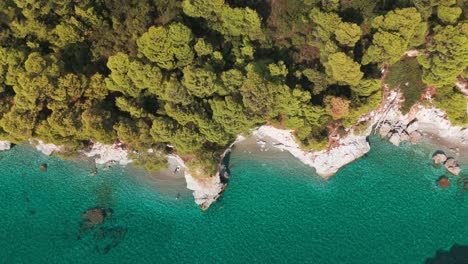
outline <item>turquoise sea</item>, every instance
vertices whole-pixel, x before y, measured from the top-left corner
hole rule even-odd
[[[90,177],[91,166],[89,162],[63,161],[55,157],[46,157],[25,146],[17,146],[10,151],[0,153],[0,263],[425,263],[426,259],[435,256],[438,250],[447,250],[455,244],[468,245],[468,194],[457,185],[457,177],[449,176],[453,186],[442,190],[434,181],[445,172],[442,168],[434,168],[430,162],[431,152],[425,148],[406,145],[398,148],[374,139],[371,152],[365,157],[347,166],[328,181],[321,180],[313,171],[286,153],[263,154],[234,151],[230,160],[231,172],[230,183],[221,200],[206,212],[202,212],[193,202],[191,195],[179,185],[171,187],[150,184],[141,177],[132,176],[130,170],[117,167],[106,170],[100,169],[97,176]],[[95,206],[111,207],[114,213],[100,227],[80,234],[81,213]],[[44,173],[38,169],[39,164],[48,163],[48,170]],[[466,175],[468,169],[464,163],[463,171]]]

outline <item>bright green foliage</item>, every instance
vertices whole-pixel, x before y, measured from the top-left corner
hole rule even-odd
[[[322,8],[326,11],[330,12],[331,11],[337,11],[339,9],[340,1],[341,0],[321,0]]]
[[[26,111],[14,106],[8,113],[4,114],[0,121],[0,125],[3,130],[8,134],[6,139],[16,143],[20,143],[27,140],[33,136],[33,130],[37,120],[37,112],[26,110]]]
[[[354,86],[351,86],[351,90],[358,96],[369,96],[379,90],[380,90],[381,86],[381,81],[378,79],[367,79],[365,80],[361,80],[358,85]]]
[[[223,33],[229,36],[235,37],[244,35],[248,36],[252,39],[261,39],[262,37],[261,21],[257,13],[253,10],[249,8],[231,8],[226,6],[220,11],[219,18],[221,22],[220,24],[215,24],[214,28]]]
[[[194,98],[190,95],[186,87],[185,87],[180,83],[175,75],[171,75],[169,79],[163,83],[163,87],[164,91],[162,95],[162,98],[167,101],[172,102],[177,104],[188,105],[193,102]]]
[[[325,69],[328,76],[330,76],[333,81],[339,84],[355,86],[358,85],[364,74],[360,70],[360,65],[354,61],[344,53],[340,52],[341,53],[335,53],[329,56],[328,60],[325,64]]]
[[[238,92],[243,83],[245,79],[245,77],[242,73],[242,72],[236,69],[233,69],[226,71],[221,74],[221,78],[225,87],[232,93],[234,93]]]
[[[91,99],[99,100],[103,100],[105,99],[109,92],[105,84],[105,81],[103,75],[97,73],[90,77],[90,78],[87,89],[84,91],[84,95],[87,97]]]
[[[280,107],[283,102],[288,100],[289,89],[287,86],[280,84],[276,84],[268,82],[257,73],[253,72],[249,72],[240,90],[243,99],[243,104],[251,111],[262,118],[269,119],[275,117],[283,111]]]
[[[82,124],[82,129],[79,135],[84,139],[92,139],[104,143],[109,144],[113,144],[117,139],[117,135],[114,129],[113,131],[114,120],[112,116],[111,111],[103,109],[96,105],[92,105],[83,112],[81,116]]]
[[[283,61],[280,61],[276,64],[273,63],[268,65],[268,66],[271,76],[275,76],[286,77],[288,73],[288,70],[286,66]]]
[[[141,102],[141,99],[128,98],[124,97],[117,97],[115,101],[116,106],[122,111],[127,112],[134,118],[141,118],[148,117],[148,114],[143,107],[143,102]]]
[[[377,108],[382,99],[381,90],[379,89],[370,95],[366,97],[361,97],[357,96],[353,97],[351,107],[349,113],[342,121],[343,125],[346,127],[350,127],[356,124],[360,116],[364,115]],[[374,81],[373,79],[368,81]]]
[[[463,31],[463,26],[468,28],[467,24],[462,24],[457,27],[450,26],[442,27],[436,27],[434,36],[427,46],[427,52],[418,57],[418,61],[423,68],[423,81],[428,84],[440,87],[453,85],[456,81],[456,77],[461,74],[468,66],[468,31]]]
[[[424,41],[425,36],[427,29],[427,23],[423,22],[420,15],[415,8],[406,8],[391,11],[384,16],[377,16],[372,22],[372,27],[378,30],[373,37],[372,44],[368,49],[365,54],[362,61],[363,64],[368,64],[374,62],[380,64],[392,64],[398,61],[403,54],[409,49],[421,45]]]
[[[235,135],[246,131],[255,125],[256,121],[249,117],[246,110],[240,102],[235,101],[233,97],[228,96],[223,99],[219,98],[215,98],[209,102],[211,109],[213,112],[213,120],[217,122],[223,126],[225,131],[230,134]]]
[[[338,27],[335,32],[335,37],[338,42],[342,45],[352,47],[356,44],[357,41],[361,38],[362,32],[361,28],[357,25],[352,23],[341,23]]]
[[[199,57],[209,55],[213,53],[213,48],[211,44],[206,42],[204,39],[198,39],[195,45],[194,44],[194,49]]]
[[[132,149],[137,150],[142,152],[146,152],[148,147],[152,145],[154,141],[150,133],[151,126],[146,122],[140,119],[136,121],[124,117],[121,121],[114,125],[114,129],[117,133],[118,138],[124,142],[132,148]]]
[[[182,83],[187,89],[190,94],[194,96],[202,98],[210,96],[218,90],[217,85],[215,82],[216,76],[213,72],[206,70],[202,68],[186,67],[183,71],[184,77],[183,75]]]
[[[137,163],[152,171],[164,167],[167,143],[174,146],[174,152],[183,156],[195,177],[206,177],[216,173],[217,156],[240,133],[246,133],[252,128],[265,123],[294,130],[299,144],[308,148],[321,149],[328,146],[328,123],[338,122],[347,127],[354,126],[359,117],[376,108],[381,100],[379,73],[382,65],[387,64],[390,70],[385,81],[391,88],[400,88],[405,95],[404,112],[417,101],[426,83],[437,87],[435,105],[447,111],[449,118],[456,124],[466,123],[466,102],[460,93],[452,88],[457,76],[468,74],[467,42],[468,28],[465,18],[463,1],[447,0],[374,1],[370,0],[279,0],[269,1],[221,0],[93,1],[7,0],[0,3],[0,138],[20,143],[31,138],[64,145],[71,151],[82,149],[90,141],[110,144],[120,139],[133,151]],[[400,61],[404,52],[416,48],[420,51],[419,58]],[[415,8],[394,9],[414,5]]]
[[[317,95],[324,91],[328,86],[331,81],[329,77],[325,75],[325,74],[313,69],[305,69],[302,73],[309,81],[314,83],[313,89],[312,92],[314,95]]]
[[[337,45],[332,41],[333,36],[338,28],[342,23],[341,18],[335,13],[326,13],[322,12],[318,9],[313,9],[310,14],[310,17],[316,25],[313,33],[316,38],[311,44],[318,47],[320,50],[320,55],[323,60],[327,55],[333,53],[337,53],[338,49]]]
[[[216,19],[214,12],[221,10],[225,6],[224,0],[183,0],[182,7],[185,14],[192,17],[199,17],[204,18],[208,20],[212,20]]]
[[[84,38],[82,35],[81,28],[84,28],[76,18],[72,17],[67,22],[63,22],[55,27],[52,33],[54,38],[51,42],[59,47],[64,47],[76,43],[83,42]]]
[[[443,6],[445,5],[440,5],[437,9],[437,15],[442,22],[449,24],[455,24],[462,12],[461,8],[457,6],[453,7]]]
[[[210,27],[228,37],[248,36],[251,39],[263,39],[263,33],[261,27],[261,21],[256,11],[249,8],[232,8],[225,4],[223,0],[184,0],[182,4],[183,10],[186,15],[193,17],[200,17],[206,19]]]
[[[117,53],[116,55],[109,57],[107,65],[112,72],[106,80],[106,84],[109,90],[117,91],[129,96],[138,97],[142,90],[148,88],[151,93],[158,94],[162,94],[161,84],[160,86],[162,75],[160,69],[147,64],[143,64],[136,60],[132,61],[128,58],[128,56],[122,53]]]
[[[185,66],[192,62],[194,55],[192,49],[189,45],[193,38],[192,34],[190,29],[182,24],[178,23],[174,23],[167,27],[161,27],[163,26],[155,27],[153,26],[137,40],[138,48],[139,52],[151,61],[157,64],[161,68],[169,70]]]
[[[453,125],[464,125],[468,124],[468,116],[466,110],[468,106],[467,103],[467,99],[458,90],[453,88],[453,86],[447,86],[437,89],[437,94],[435,98],[435,105],[446,112],[449,119]]]

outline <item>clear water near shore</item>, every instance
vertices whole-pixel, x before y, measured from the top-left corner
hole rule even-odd
[[[314,175],[313,171],[286,153],[263,154],[243,152],[240,148],[232,154],[230,183],[221,200],[206,212],[201,212],[194,204],[190,194],[175,186],[173,190],[162,189],[130,175],[128,170],[115,167],[107,171],[100,170],[96,177],[87,176],[91,169],[89,164],[66,161],[44,156],[28,148],[20,146],[0,154],[0,190],[1,216],[0,263],[250,263],[423,263],[426,258],[434,256],[437,249],[449,249],[454,243],[468,245],[468,193],[462,191],[456,183],[458,178],[449,176],[452,183],[450,190],[436,187],[435,180],[446,171],[430,165],[430,153],[424,148],[405,145],[399,148],[377,140],[373,142],[371,152],[365,157],[347,166],[327,182]],[[99,234],[96,230],[79,234],[80,214],[87,209],[96,206],[112,207],[114,213],[102,226],[106,232]],[[39,171],[38,166],[45,161],[50,166],[47,172]],[[180,191],[181,199],[175,199],[175,193]],[[462,172],[468,171],[465,163]]]

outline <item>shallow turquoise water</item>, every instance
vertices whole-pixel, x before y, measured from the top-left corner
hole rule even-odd
[[[170,191],[157,189],[130,175],[124,169],[112,168],[107,171],[100,170],[96,177],[89,177],[90,164],[65,161],[47,157],[21,146],[0,154],[0,211],[0,263],[265,263],[422,263],[439,249],[447,249],[455,243],[468,245],[468,193],[463,193],[456,184],[457,177],[451,177],[452,186],[449,190],[436,187],[435,179],[445,172],[430,165],[430,154],[422,149],[408,146],[397,148],[381,142],[373,142],[372,151],[364,158],[342,169],[337,175],[327,182],[314,175],[313,171],[285,153],[274,155],[258,155],[235,152],[231,158],[231,182],[222,199],[207,212],[201,212],[194,204],[189,193],[183,192],[180,200],[175,199],[176,188]],[[103,239],[95,230],[80,234],[80,216],[83,211],[94,206],[110,206],[115,212],[102,226],[107,232]],[[38,165],[46,161],[50,167],[47,172],[38,171]]]

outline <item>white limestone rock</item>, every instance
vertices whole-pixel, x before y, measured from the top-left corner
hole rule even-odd
[[[31,145],[35,147],[36,149],[37,150],[45,155],[50,156],[56,152],[58,152],[62,151],[63,147],[64,146],[58,146],[54,144],[50,143],[45,143],[41,140],[35,139],[30,139],[29,141]]]
[[[92,145],[92,149],[85,151],[82,152],[85,156],[95,158],[96,164],[100,164],[117,163],[121,165],[127,165],[133,161],[128,157],[128,151],[120,144],[107,145],[97,142]]]
[[[324,178],[328,178],[336,173],[339,169],[348,164],[358,159],[366,154],[370,150],[370,146],[366,140],[366,136],[360,136],[350,135],[345,138],[340,140],[338,147],[333,148],[329,150],[325,150],[315,153],[315,157],[310,165],[315,168],[317,173]]]
[[[432,159],[436,165],[440,164],[445,163],[446,159],[447,161],[447,156],[443,153],[442,152],[438,152],[433,155]]]
[[[1,141],[0,139],[0,151],[5,151],[10,149],[11,147],[11,142],[7,141]]]
[[[187,189],[192,190],[195,201],[204,211],[213,203],[219,198],[220,194],[224,189],[224,185],[221,180],[218,174],[214,176],[208,178],[198,179],[194,178],[189,172],[183,160],[179,156],[171,154],[166,157],[170,160],[175,161],[183,172],[186,180],[187,185]]]
[[[444,165],[447,170],[452,174],[456,176],[458,176],[461,171],[461,169],[460,167],[455,160],[456,159],[450,158],[449,158],[445,161]]]
[[[401,136],[397,133],[394,133],[390,136],[389,141],[389,142],[396,146],[399,146],[401,142],[400,137]]]

